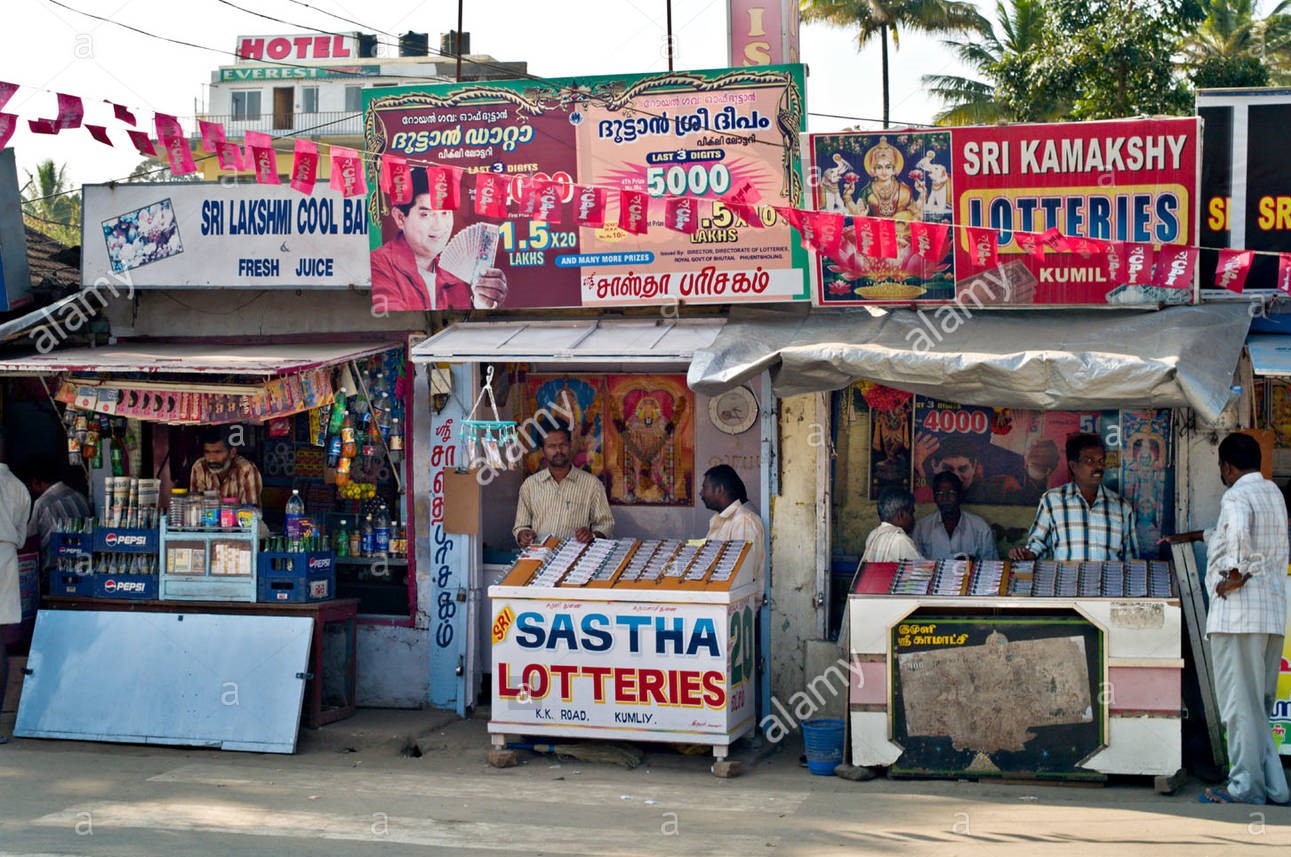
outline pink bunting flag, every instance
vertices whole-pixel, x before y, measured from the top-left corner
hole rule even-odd
[[[246,146],[246,155],[244,159],[244,165],[254,173],[257,183],[268,184],[280,184],[277,166],[277,159],[270,135],[260,132],[247,131],[244,135],[244,139]]]
[[[974,264],[987,268],[998,267],[998,234],[995,229],[978,227],[965,227],[965,236],[968,243],[969,256]]]
[[[58,130],[55,126],[53,120],[43,119],[33,119],[28,121],[29,127],[32,133],[51,135],[56,134]]]
[[[1291,253],[1279,253],[1279,265],[1276,285],[1279,290],[1291,296]]]
[[[1106,246],[1107,274],[1109,281],[1118,282],[1125,265],[1126,247],[1125,242],[1117,241],[1107,241]]]
[[[474,212],[481,216],[496,219],[504,219],[507,215],[506,201],[508,180],[504,176],[489,172],[476,173],[476,181],[474,205]]]
[[[0,148],[3,148],[11,138],[16,130],[19,118],[16,114],[0,113]]]
[[[218,144],[226,141],[225,132],[222,123],[208,121],[199,119],[198,123],[201,140],[201,151],[211,154],[218,154]]]
[[[950,228],[948,224],[934,223],[927,223],[920,221],[910,221],[911,243],[916,255],[933,264],[939,263],[944,256],[949,237]]]
[[[158,112],[155,116],[155,122],[158,139],[166,153],[171,171],[176,175],[184,175],[197,171],[188,141],[176,117]]]
[[[618,225],[627,232],[631,234],[646,234],[648,226],[649,197],[646,193],[626,190],[620,190],[619,194],[620,200]]]
[[[855,221],[857,247],[859,255],[872,258],[893,259],[897,258],[898,250],[895,221],[889,218],[857,217]]]
[[[560,224],[562,216],[562,202],[563,192],[562,185],[554,180],[543,176],[536,176],[533,182],[533,219],[553,224]]]
[[[1084,258],[1088,259],[1096,255],[1105,255],[1106,251],[1106,243],[1100,240],[1076,236],[1066,238],[1071,250]]]
[[[133,126],[137,124],[136,119],[132,112],[126,107],[117,103],[107,102],[113,105],[114,111],[114,115],[116,119],[129,125]]]
[[[735,213],[750,227],[760,229],[765,227],[755,204],[760,200],[760,194],[752,183],[747,182],[734,192],[722,197],[722,201],[726,207]]]
[[[1239,250],[1226,248],[1219,250],[1215,281],[1215,286],[1240,294],[1244,291],[1244,287],[1253,259],[1253,251],[1247,250]]]
[[[776,212],[779,217],[784,219],[791,227],[801,232],[801,211],[788,206],[771,206],[772,210]]]
[[[104,126],[87,123],[83,126],[97,142],[110,146],[114,146],[108,135],[106,127]]]
[[[837,259],[841,254],[845,221],[843,214],[832,212],[817,212],[801,211],[800,215],[804,246],[830,258]]]
[[[1160,288],[1187,289],[1192,288],[1199,249],[1183,245],[1165,245],[1157,252],[1152,284]]]
[[[693,234],[698,230],[699,210],[699,199],[692,197],[668,198],[665,205],[665,219],[664,224],[667,229],[685,234]]]
[[[0,108],[3,108],[20,87],[16,84],[5,82],[0,82]]]
[[[426,168],[431,205],[432,209],[454,211],[460,208],[461,202],[461,180],[463,173],[463,168],[450,166],[437,165]]]
[[[246,168],[244,160],[242,147],[238,144],[226,140],[215,143],[215,151],[220,169],[228,171],[241,171]]]
[[[1073,248],[1066,236],[1063,235],[1057,227],[1051,227],[1042,234],[1042,241],[1048,246],[1059,252],[1071,252]]]
[[[316,143],[302,139],[295,140],[293,164],[290,184],[291,188],[306,195],[312,194],[317,178],[319,157]]]
[[[59,111],[54,123],[59,130],[77,128],[81,126],[84,113],[82,100],[78,96],[62,93],[56,93]]]
[[[151,157],[155,157],[157,153],[154,143],[149,137],[146,132],[135,130],[128,130],[127,134],[140,154]]]
[[[574,189],[574,206],[575,220],[578,226],[586,228],[600,228],[604,226],[607,206],[607,191],[602,188],[578,185]]]
[[[1153,245],[1140,243],[1125,243],[1123,279],[1127,285],[1147,285],[1152,283],[1156,252]]]
[[[1021,232],[1014,233],[1015,240],[1019,248],[1027,255],[1039,261],[1043,261],[1045,254],[1045,244],[1041,235],[1035,233]]]
[[[379,189],[389,197],[392,205],[406,205],[412,203],[414,197],[412,183],[412,176],[406,158],[389,154],[381,155],[378,182]]]

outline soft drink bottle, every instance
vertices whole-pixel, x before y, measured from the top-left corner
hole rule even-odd
[[[342,519],[333,537],[333,545],[335,553],[337,557],[345,557],[349,555],[350,536],[349,536],[347,520]]]
[[[365,519],[361,529],[360,554],[365,557],[372,556],[375,550],[375,529],[373,520],[373,516],[369,514]]]
[[[374,520],[374,537],[375,555],[379,557],[385,557],[389,556],[390,540],[390,518],[386,504],[381,504]]]
[[[342,451],[342,442],[339,434],[334,434],[329,437],[327,448],[327,464],[329,467],[336,468]]]
[[[343,418],[342,424],[340,429],[341,443],[341,456],[347,458],[352,458],[356,457],[358,450],[356,440],[355,429],[352,418],[347,413]]]
[[[305,506],[298,489],[293,489],[292,494],[286,504],[285,510],[286,520],[286,533],[289,544],[288,551],[299,551],[303,535],[302,519],[305,512]]]
[[[339,434],[342,423],[347,413],[347,396],[345,388],[341,387],[336,392],[333,403],[328,425],[328,430],[330,434]]]

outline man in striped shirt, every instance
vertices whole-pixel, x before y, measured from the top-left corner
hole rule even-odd
[[[1262,455],[1258,442],[1246,434],[1231,434],[1218,445],[1221,478],[1226,488],[1215,528],[1206,531],[1207,563],[1205,583],[1209,598],[1206,631],[1211,647],[1217,699],[1226,732],[1230,769],[1227,787],[1204,789],[1199,800],[1208,803],[1287,803],[1291,796],[1268,719],[1277,693],[1287,615],[1288,522],[1286,505],[1279,488],[1260,473]],[[1198,533],[1175,536],[1171,541],[1194,540]]]
[[[1041,558],[1059,560],[1128,560],[1137,557],[1137,538],[1132,505],[1102,484],[1106,463],[1106,451],[1101,436],[1082,432],[1067,439],[1066,453],[1071,483],[1047,491],[1041,498],[1036,517],[1024,546],[1014,547],[1009,554],[1010,560],[1021,561]]]
[[[548,430],[541,447],[548,467],[525,480],[521,487],[513,529],[513,534],[521,548],[526,548],[540,536],[553,535],[562,538],[573,537],[586,544],[596,538],[607,538],[613,535],[614,522],[604,487],[596,477],[572,465],[571,432],[565,427]]]

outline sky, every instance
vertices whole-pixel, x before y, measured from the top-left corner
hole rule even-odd
[[[10,144],[16,151],[20,185],[36,164],[48,158],[65,165],[73,185],[105,182],[126,177],[141,160],[102,102],[106,99],[130,106],[149,129],[153,111],[179,116],[187,130],[206,104],[212,70],[232,63],[237,36],[360,31],[377,33],[384,46],[395,41],[388,35],[412,31],[429,33],[432,50],[439,45],[439,35],[457,27],[457,4],[446,0],[368,0],[9,0],[5,2],[8,24],[0,30],[0,79],[21,87],[4,109],[23,118]],[[530,74],[545,77],[666,71],[666,0],[464,0],[463,19],[473,53],[488,54],[501,61],[527,61]],[[880,50],[877,41],[857,52],[854,32],[815,24],[801,27],[801,59],[809,68],[807,105],[811,132],[881,128]],[[928,123],[941,105],[922,91],[921,75],[967,72],[938,40],[906,32],[898,50],[890,52],[892,125]],[[727,66],[726,0],[672,0],[676,69],[707,69]],[[56,116],[56,91],[81,96],[88,121],[109,126],[114,149],[92,141],[84,129],[67,130],[54,137],[31,134],[25,119]],[[191,43],[197,47],[172,44],[154,35]],[[398,55],[395,47],[383,47],[383,55]],[[100,22],[79,11],[110,19]]]

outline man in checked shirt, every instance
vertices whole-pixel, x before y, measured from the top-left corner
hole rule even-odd
[[[604,487],[597,477],[572,465],[571,432],[563,426],[547,431],[542,447],[547,467],[526,479],[521,486],[512,534],[521,548],[528,548],[539,536],[554,535],[561,538],[574,537],[580,542],[589,543],[595,538],[609,538],[613,535],[614,522]]]
[[[1044,559],[1087,561],[1124,561],[1137,557],[1137,536],[1135,530],[1133,509],[1129,502],[1102,485],[1106,464],[1106,450],[1101,437],[1090,432],[1070,436],[1066,443],[1066,455],[1071,482],[1048,491],[1041,498],[1035,519],[1024,546],[1014,547],[1008,557],[1015,561]]]
[[[1202,533],[1192,532],[1171,537],[1169,541],[1194,541],[1204,536],[1207,547],[1206,589],[1209,595],[1206,630],[1211,647],[1216,693],[1226,733],[1230,768],[1228,786],[1205,789],[1198,797],[1204,803],[1286,804],[1291,795],[1268,719],[1276,694],[1286,623],[1286,583],[1288,563],[1288,525],[1286,504],[1278,487],[1261,475],[1261,452],[1258,442],[1246,434],[1231,434],[1218,445],[1220,476],[1226,488],[1215,527]]]

